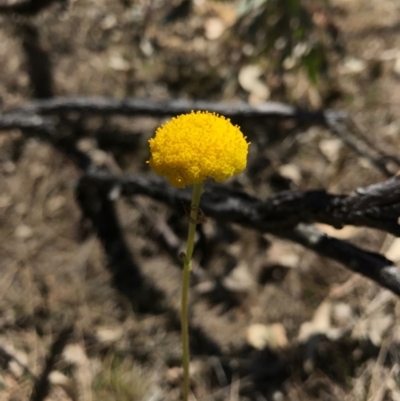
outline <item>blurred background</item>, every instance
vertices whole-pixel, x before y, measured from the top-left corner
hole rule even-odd
[[[278,118],[234,118],[252,143],[247,171],[226,184],[262,199],[282,190],[324,189],[334,194],[351,194],[356,188],[382,181],[398,172],[395,156],[400,143],[400,2],[396,0],[225,0],[151,0],[36,0],[16,2],[0,0],[0,111],[4,113],[39,99],[77,96],[132,97],[151,101],[202,100],[235,104],[243,102],[256,106],[273,100],[309,110],[343,110],[350,116],[348,131],[340,137],[314,121]],[[142,195],[116,201],[117,214],[130,258],[141,274],[140,288],[122,290],[93,228],[83,217],[75,197],[76,184],[83,172],[58,148],[18,129],[0,130],[0,400],[84,400],[179,400],[181,379],[179,318],[180,264],[176,250],[185,241],[187,220],[183,208],[174,210]],[[396,296],[339,265],[290,242],[232,224],[217,224],[210,218],[199,230],[191,300],[192,400],[331,400],[368,401],[400,400],[400,305]],[[117,173],[153,175],[145,161],[150,157],[147,142],[164,119],[145,116],[85,115],[75,112],[58,117],[67,120],[71,130],[59,131],[98,167]],[[400,262],[399,243],[391,235],[369,229],[347,226],[339,231],[319,223],[319,230]],[[381,154],[384,165],[375,165],[366,155]]]

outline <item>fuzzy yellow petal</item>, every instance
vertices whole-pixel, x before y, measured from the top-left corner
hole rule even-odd
[[[243,171],[247,164],[248,144],[239,127],[233,125],[230,120],[214,113],[198,111],[176,117],[157,129],[155,137],[149,140],[151,155],[149,162],[152,169],[159,175],[167,178],[171,185],[182,188],[188,185],[200,184],[207,178],[212,178],[219,182],[223,181]]]

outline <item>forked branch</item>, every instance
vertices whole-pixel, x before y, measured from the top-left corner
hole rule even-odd
[[[395,177],[380,184],[357,190],[357,194],[352,196],[332,195],[322,191],[284,192],[263,200],[258,199],[241,191],[236,191],[223,186],[215,185],[203,195],[201,206],[206,215],[220,221],[236,223],[263,232],[267,232],[298,243],[323,256],[328,257],[341,263],[347,268],[365,276],[400,296],[400,269],[382,255],[364,250],[345,241],[330,237],[309,224],[313,222],[323,222],[338,227],[348,224],[376,228],[400,236],[400,227],[397,221],[400,214],[400,177]],[[182,202],[190,202],[190,192],[173,188],[160,179],[137,176],[113,176],[107,173],[91,173],[81,178],[80,186],[95,186],[111,194],[120,193],[125,196],[146,195],[173,207],[182,207]]]

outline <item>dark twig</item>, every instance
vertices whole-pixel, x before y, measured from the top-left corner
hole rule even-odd
[[[36,382],[38,380],[34,373],[30,370],[28,366],[21,362],[19,358],[14,355],[1,346],[0,347],[0,366],[4,369],[6,369],[11,361],[13,361],[22,369],[25,374],[29,376]]]
[[[0,115],[0,130],[16,129],[27,130],[31,132],[39,134],[43,134],[50,135],[54,133],[55,129],[55,122],[54,118],[50,117],[44,117],[37,115],[18,113],[9,113]]]
[[[305,224],[314,221],[324,222],[338,227],[348,224],[369,226],[400,235],[400,228],[397,222],[400,211],[400,178],[396,177],[383,183],[359,190],[356,196],[335,196],[322,191],[300,192],[285,192],[271,197],[263,201],[239,191],[234,191],[222,186],[215,185],[203,195],[201,206],[206,215],[217,220],[233,222],[294,241],[320,254],[331,258],[343,264],[348,268],[369,278],[400,296],[400,270],[381,255],[363,250],[344,241],[332,238]],[[190,192],[169,187],[163,180],[132,176],[116,177],[102,173],[95,173],[84,176],[79,184],[83,186],[94,185],[109,193],[117,190],[128,196],[139,194],[146,195],[177,208],[181,207],[182,202],[190,202]]]
[[[206,191],[202,198],[201,208],[209,216],[221,221],[234,222],[266,232],[293,229],[297,224],[318,222],[328,224],[338,228],[348,225],[362,226],[379,229],[400,236],[400,226],[397,221],[400,214],[400,176],[373,186],[358,190],[358,194],[351,196],[330,194],[323,190],[315,191],[286,191],[273,195],[263,201],[241,191],[233,190],[225,186],[212,184],[210,190]],[[106,173],[94,173],[85,176],[81,181],[97,185],[104,189],[119,188],[124,195],[143,194],[178,208],[182,207],[182,202],[190,202],[190,192],[173,188],[160,179],[140,176],[113,176]]]
[[[347,112],[332,110],[323,110],[311,111],[276,102],[268,102],[255,106],[244,103],[237,103],[233,104],[220,102],[197,101],[181,100],[155,101],[148,99],[127,98],[123,99],[80,97],[69,97],[67,98],[58,98],[34,101],[18,109],[12,111],[13,113],[51,115],[62,115],[69,112],[74,112],[82,115],[125,115],[129,116],[144,115],[156,117],[162,117],[187,113],[193,110],[206,110],[216,112],[232,118],[269,118],[294,119],[302,123],[325,126],[336,136],[359,155],[367,159],[382,173],[387,177],[394,175],[386,166],[385,159],[392,160],[392,156],[377,151],[367,141],[360,137],[356,137],[348,127],[349,120]],[[0,124],[2,119],[4,115],[0,115]]]
[[[381,286],[390,290],[395,294],[400,296],[400,268],[396,267],[393,263],[380,254],[363,250],[347,242],[329,236],[321,232],[314,227],[303,224],[299,224],[292,232],[281,235],[310,249],[314,250],[317,254],[328,257],[341,263],[347,268],[353,271],[369,278]]]
[[[206,110],[216,112],[230,117],[253,118],[293,118],[314,123],[321,124],[325,123],[325,111],[310,111],[297,108],[296,107],[276,102],[268,102],[255,106],[250,105],[246,103],[232,103],[181,100],[155,101],[147,99],[126,98],[122,99],[79,97],[71,97],[67,98],[58,98],[46,100],[37,100],[13,112],[33,113],[46,115],[67,113],[68,112],[75,112],[83,114],[94,114],[109,115],[116,114],[133,116],[136,115],[143,115],[159,117],[188,113],[192,110]],[[347,114],[337,111],[330,111],[331,115],[338,119],[345,118]]]
[[[292,118],[304,122],[316,124],[324,124],[325,119],[323,111],[311,111],[303,110],[282,103],[270,102],[255,106],[244,103],[234,104],[219,102],[176,100],[162,102],[143,99],[128,98],[124,99],[77,97],[57,98],[35,100],[22,107],[0,115],[0,129],[9,129],[14,128],[24,130],[29,122],[38,131],[48,131],[50,121],[38,116],[57,116],[63,123],[68,125],[68,121],[62,117],[69,112],[77,113],[82,116],[87,115],[100,115],[104,116],[119,115],[125,115],[129,116],[144,115],[156,117],[161,117],[186,113],[192,110],[204,110],[213,111],[234,118]],[[341,112],[334,111],[330,112],[338,121],[347,115]]]
[[[52,67],[49,54],[43,47],[40,40],[40,35],[38,29],[32,24],[21,24],[18,30],[22,39],[22,45],[24,52],[30,81],[33,91],[33,96],[38,99],[41,98],[49,98],[53,96],[53,84]]]
[[[314,248],[308,238],[299,234],[299,223],[321,222],[340,228],[347,224],[375,228],[400,236],[400,227],[398,223],[400,212],[400,179],[395,177],[385,182],[358,191],[354,196],[339,196],[320,191],[281,192],[263,201],[239,191],[233,191],[221,186],[215,185],[212,191],[207,191],[203,198],[202,208],[206,214],[219,220],[238,223],[265,232],[269,232],[291,239],[345,264],[350,263],[345,252],[330,252],[324,245],[331,243],[326,236]],[[186,112],[192,109],[202,109],[213,110],[230,116],[257,117],[285,117],[298,118],[337,127],[340,126],[340,136],[344,139],[345,135],[343,122],[347,115],[334,112],[304,112],[292,107],[276,103],[269,103],[256,107],[243,104],[235,106],[219,103],[175,101],[165,103],[134,99],[117,100],[113,99],[72,98],[35,101],[17,112],[0,116],[0,127],[10,127],[12,121],[30,125],[40,131],[46,120],[35,120],[39,117],[22,117],[21,113],[56,114],[72,111],[93,114],[125,114],[129,115],[144,114],[155,116],[161,116]],[[107,173],[94,172],[83,177],[79,185],[83,194],[88,187],[103,194],[96,198],[103,217],[113,212],[111,203],[104,194],[109,194],[112,188],[120,188],[125,195],[143,194],[176,207],[181,207],[182,201],[188,201],[191,194],[170,187],[160,180],[137,177],[115,177]],[[358,248],[354,247],[360,267],[350,267],[397,293],[397,280],[390,262],[378,255],[369,253]],[[83,155],[77,152],[72,140],[66,138],[51,140],[58,148],[73,157],[74,152],[79,165],[86,171],[90,165],[90,160],[84,160]],[[352,147],[364,156],[375,162],[378,158],[355,145]],[[109,238],[102,242],[108,254],[115,248]],[[350,245],[336,239],[336,249],[341,247],[348,250]],[[384,165],[374,163],[384,174],[391,175]],[[369,255],[369,265],[376,267],[365,272],[366,255]],[[96,218],[97,223],[101,224],[101,218]],[[86,207],[86,214],[90,215],[90,210]],[[375,258],[372,262],[371,255]]]
[[[30,401],[41,401],[45,399],[49,393],[50,387],[49,376],[54,368],[57,361],[61,355],[71,336],[73,332],[73,326],[68,326],[62,330],[58,335],[53,343],[48,356],[45,362],[45,365],[42,372],[33,389],[30,399]]]
[[[66,0],[25,0],[27,1],[22,1],[15,3],[0,5],[0,14],[6,14],[10,15],[14,14],[24,16],[32,16],[37,14],[52,4],[56,2],[65,3],[68,1]]]

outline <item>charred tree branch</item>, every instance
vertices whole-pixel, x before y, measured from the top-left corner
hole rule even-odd
[[[100,115],[104,116],[119,115],[133,116],[142,115],[157,117],[171,116],[189,112],[193,110],[203,110],[212,111],[236,119],[263,119],[267,118],[282,119],[293,119],[301,123],[312,125],[321,125],[326,127],[336,136],[360,156],[365,158],[386,177],[393,175],[385,163],[385,160],[394,160],[393,156],[383,154],[375,149],[362,138],[357,138],[348,127],[348,115],[345,111],[327,110],[318,110],[314,111],[302,109],[286,104],[275,102],[267,102],[254,106],[244,103],[233,104],[220,102],[179,100],[155,101],[148,99],[141,99],[131,98],[119,99],[95,97],[73,97],[61,98],[36,100],[18,109],[11,111],[14,113],[48,115],[64,115],[72,112],[81,115]],[[0,124],[2,119],[4,115],[0,115]]]
[[[341,263],[347,268],[372,280],[381,286],[390,290],[395,294],[400,296],[400,268],[396,267],[393,263],[380,254],[366,251],[347,242],[329,236],[321,232],[314,227],[303,224],[299,224],[292,232],[281,235],[284,237],[300,244],[322,256],[327,257]]]
[[[325,111],[310,111],[297,108],[296,107],[276,102],[268,102],[255,106],[250,105],[246,103],[232,104],[220,102],[177,100],[159,101],[155,101],[148,99],[127,98],[123,99],[101,98],[81,97],[70,97],[35,101],[13,112],[31,113],[47,115],[74,112],[83,114],[102,115],[115,115],[115,114],[132,116],[139,115],[144,115],[156,117],[160,117],[187,113],[193,110],[204,110],[216,112],[229,117],[254,118],[293,118],[309,122],[320,124],[325,124]],[[330,115],[337,119],[345,118],[347,113],[336,111],[330,111]]]
[[[397,223],[400,207],[399,197],[400,193],[400,179],[396,177],[383,183],[362,189],[354,196],[337,196],[328,194],[322,191],[300,192],[296,198],[281,193],[263,201],[239,191],[233,191],[221,186],[214,185],[203,195],[201,206],[205,213],[216,220],[233,222],[263,232],[268,232],[303,245],[319,254],[340,262],[347,268],[368,278],[400,296],[400,270],[381,255],[364,250],[345,241],[333,238],[304,223],[319,221],[337,226],[346,224],[363,225],[380,229],[400,235],[399,227]],[[190,202],[190,192],[173,188],[161,180],[130,176],[115,177],[105,173],[86,174],[80,181],[80,187],[95,185],[115,196],[119,192],[126,196],[141,194],[149,196],[170,206],[181,208],[183,202]]]
[[[356,195],[351,196],[330,194],[323,190],[313,191],[284,191],[271,196],[264,201],[240,191],[216,184],[209,184],[209,188],[203,196],[201,206],[206,214],[218,220],[237,223],[246,226],[265,232],[278,231],[293,229],[298,223],[324,223],[340,228],[346,225],[362,226],[378,229],[400,237],[400,226],[397,221],[400,214],[400,176],[362,189],[358,189]],[[146,195],[171,206],[181,208],[183,202],[190,202],[190,192],[171,187],[163,180],[156,178],[148,178],[141,176],[114,176],[107,173],[97,172],[83,177],[82,182],[95,183],[100,187],[109,189],[116,188],[124,195],[129,196],[139,194]]]
[[[67,3],[67,0],[26,0],[28,1],[23,1],[15,3],[0,5],[0,14],[13,15],[13,14],[23,16],[33,16],[37,14],[52,4],[56,2]]]
[[[0,130],[19,129],[39,134],[43,134],[50,135],[55,132],[55,123],[54,118],[48,117],[44,117],[37,115],[33,114],[13,113],[9,113],[0,115]]]

